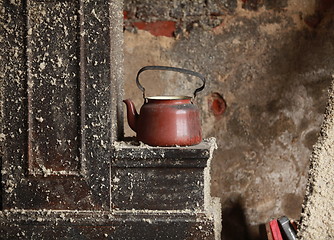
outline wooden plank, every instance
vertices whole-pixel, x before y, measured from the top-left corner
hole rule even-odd
[[[203,169],[199,168],[113,168],[112,191],[112,203],[113,209],[120,210],[132,209],[141,210],[145,209],[152,210],[193,210],[198,211],[204,209],[204,182]]]
[[[174,212],[168,213],[146,213],[133,211],[113,214],[108,212],[56,212],[52,211],[46,212],[38,211],[36,212],[10,212],[1,217],[0,215],[0,234],[3,239],[15,239],[19,238],[28,239],[60,239],[116,239],[123,240],[134,239],[138,240],[155,239],[214,239],[213,222],[204,215],[200,214],[178,213]],[[48,216],[46,219],[44,215]]]

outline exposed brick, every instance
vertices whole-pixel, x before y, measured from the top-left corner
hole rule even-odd
[[[130,0],[124,2],[124,29],[131,32],[135,32],[135,27],[149,31],[154,35],[165,36],[177,36],[193,30],[193,25],[206,28],[208,27],[213,28],[218,26],[221,24],[223,17],[234,12],[237,7],[237,0],[212,0],[208,1],[202,0],[191,1],[187,0],[171,1],[162,1],[157,4],[147,0]],[[168,28],[163,30],[156,26],[156,22],[162,22],[159,24],[163,24]],[[174,23],[178,29],[174,29]]]
[[[133,25],[139,29],[149,31],[152,35],[156,36],[160,36],[173,37],[176,29],[176,22],[172,21],[159,21],[155,22],[134,22]]]

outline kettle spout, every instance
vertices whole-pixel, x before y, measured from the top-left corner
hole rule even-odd
[[[137,132],[137,123],[139,116],[139,114],[138,114],[134,104],[130,99],[127,99],[122,101],[126,104],[127,112],[127,117],[128,123],[130,127],[133,131]]]

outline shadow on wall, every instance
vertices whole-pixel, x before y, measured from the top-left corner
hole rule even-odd
[[[244,209],[242,205],[242,201],[239,197],[236,201],[234,200],[229,200],[231,201],[227,204],[223,204],[225,205],[229,205],[229,206],[222,209],[222,239],[227,240],[251,240],[251,239],[246,218]]]
[[[239,197],[235,200],[229,199],[228,202],[223,204],[225,206],[222,210],[222,230],[221,235],[223,240],[268,240],[267,232],[266,231],[265,224],[258,225],[251,228],[248,222],[246,217],[245,210],[242,203],[243,202],[241,197]]]

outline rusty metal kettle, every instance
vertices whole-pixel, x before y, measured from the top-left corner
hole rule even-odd
[[[198,108],[192,101],[198,92],[204,89],[205,85],[205,78],[199,73],[180,68],[161,66],[147,66],[142,68],[141,68],[137,74],[136,81],[137,86],[143,93],[144,103],[140,110],[140,114],[137,113],[133,102],[129,99],[122,101],[126,104],[127,110],[127,116],[129,127],[137,133],[137,140],[141,141],[146,144],[153,146],[185,146],[196,145],[202,141],[202,135],[200,115]],[[145,88],[139,83],[139,75],[145,70],[163,70],[179,72],[195,76],[201,79],[203,83],[201,87],[197,88],[194,92],[194,96],[161,96],[145,97]]]

